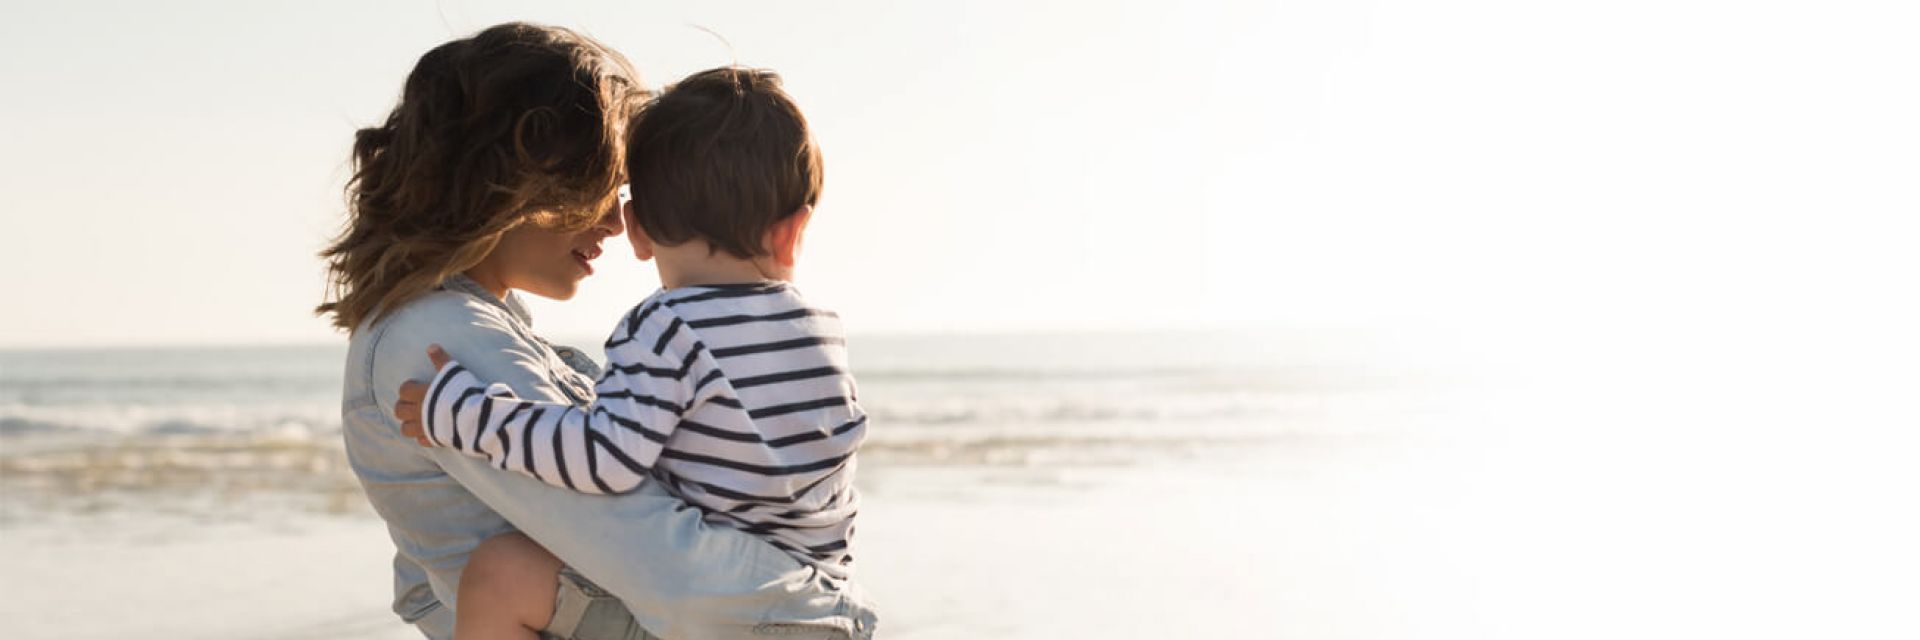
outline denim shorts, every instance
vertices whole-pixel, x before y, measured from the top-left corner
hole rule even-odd
[[[563,566],[560,571],[553,618],[540,633],[541,640],[664,640],[641,628],[623,602],[576,572],[570,567]],[[817,625],[781,623],[763,623],[752,629],[754,637],[778,637],[793,640],[850,640],[851,636],[843,630]]]
[[[554,617],[540,633],[542,640],[662,640],[641,628],[627,608],[619,599],[595,585],[569,567],[563,566],[559,574],[559,585],[555,598]]]

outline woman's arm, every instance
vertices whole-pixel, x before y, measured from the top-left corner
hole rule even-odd
[[[749,534],[704,523],[700,512],[648,481],[634,492],[614,497],[579,494],[490,467],[485,461],[442,448],[420,449],[410,439],[394,437],[390,446],[405,446],[429,458],[471,494],[585,576],[623,600],[643,627],[661,637],[742,637],[763,623],[821,624],[850,631],[854,615],[870,615],[854,607],[819,574]],[[379,406],[396,436],[401,426],[392,417],[396,390],[407,379],[428,379],[435,374],[423,353],[436,341],[480,378],[507,385],[520,398],[565,403],[566,396],[552,381],[545,348],[521,337],[505,320],[467,312],[465,316],[429,313],[398,315],[377,347],[371,379]],[[474,535],[473,544],[499,531],[460,532],[437,520],[432,523],[441,535]],[[417,520],[457,505],[420,504]]]

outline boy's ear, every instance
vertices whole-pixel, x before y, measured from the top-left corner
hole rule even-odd
[[[629,241],[633,248],[635,257],[642,261],[651,260],[655,255],[653,243],[639,224],[631,200],[624,204],[622,212]]]
[[[813,212],[811,205],[802,205],[799,209],[777,222],[768,230],[766,239],[767,247],[775,261],[782,266],[791,267],[795,265],[802,243],[805,229]]]

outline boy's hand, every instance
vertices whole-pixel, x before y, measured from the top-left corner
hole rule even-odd
[[[429,382],[416,380],[409,380],[400,385],[394,413],[401,423],[401,434],[414,438],[422,446],[432,447],[433,443],[426,437],[423,425],[423,406]],[[428,357],[434,368],[436,374],[450,362],[450,358],[438,344],[432,344],[427,350]]]

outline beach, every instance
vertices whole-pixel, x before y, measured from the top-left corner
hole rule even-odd
[[[1340,468],[1343,445],[1297,443],[1290,454],[1227,452],[1145,466],[874,465],[864,478],[859,577],[882,607],[885,638],[1016,637],[1388,637],[1401,620],[1387,594],[1386,574],[1356,567],[1405,570],[1379,558],[1381,540],[1392,535],[1392,515],[1367,510],[1380,501]],[[417,637],[386,611],[389,546],[382,523],[358,504],[334,513],[279,504],[256,494],[246,507],[180,504],[168,509],[116,508],[13,520],[0,538],[0,617],[26,623],[15,637],[60,638],[400,638]]]
[[[1795,424],[1882,426],[1867,404],[1847,414],[1813,394],[1694,411],[1721,392],[1697,385],[1613,389],[1537,375],[1527,384],[1489,387],[1410,371],[1346,364],[1331,354],[1271,340],[1240,349],[1202,349],[1160,337],[873,339],[874,352],[856,351],[862,400],[877,424],[861,453],[857,579],[881,608],[880,638],[1209,637],[1319,639],[1722,637],[1886,636],[1915,588],[1901,577],[1920,565],[1909,541],[1917,523],[1901,505],[1913,476],[1899,447],[1864,451],[1845,438],[1807,439]],[[389,610],[391,544],[348,469],[337,426],[337,347],[0,353],[0,613],[14,638],[417,638]]]
[[[653,328],[630,315],[648,292],[698,285],[720,304],[776,280],[809,308],[658,313],[654,357],[694,337],[703,355],[630,367],[633,381],[693,377],[694,398],[625,389],[672,461],[780,479],[842,465],[844,449],[811,433],[865,434],[851,463],[860,500],[846,549],[884,640],[1272,639],[1277,640],[1920,640],[1920,118],[1920,2],[545,2],[10,2],[0,46],[8,97],[0,183],[9,203],[0,251],[8,307],[0,316],[0,640],[397,640],[423,637],[393,612],[395,546],[345,453],[341,396],[371,375],[372,357],[346,363],[352,326],[390,372],[414,338],[517,352],[536,341],[605,361],[603,345]],[[674,422],[672,434],[703,433],[714,447],[676,447],[656,409],[699,421],[697,403],[735,404],[766,433]],[[426,512],[408,530],[424,565],[457,555]],[[392,464],[382,485],[409,492],[434,469]],[[857,401],[865,422],[802,422]],[[831,362],[745,371],[823,349]],[[755,499],[791,495],[685,478]],[[448,508],[425,493],[385,504]],[[576,482],[608,465],[571,464]]]
[[[1410,427],[1425,413],[1402,378],[1344,363],[1326,349],[1243,342],[1238,337],[987,336],[932,339],[870,339],[857,352],[863,399],[878,426],[862,452],[858,579],[882,607],[884,637],[1258,636],[1381,637],[1406,621],[1394,610],[1393,581],[1413,567],[1383,551],[1410,524],[1396,494]],[[338,437],[337,347],[14,353],[0,362],[0,605],[0,616],[24,623],[19,637],[413,638],[388,610],[391,545],[350,474]]]
[[[1136,465],[874,465],[866,475],[860,542],[861,580],[882,605],[886,637],[919,638],[1001,637],[1052,638],[1095,634],[1111,637],[1386,637],[1393,603],[1380,599],[1383,575],[1354,567],[1405,570],[1372,556],[1393,527],[1392,515],[1366,511],[1380,499],[1340,466],[1365,453],[1341,449],[1378,445],[1299,442],[1262,452],[1188,452],[1199,459]],[[389,546],[382,523],[356,504],[338,513],[276,505],[256,495],[249,509],[184,504],[167,511],[121,508],[11,524],[0,541],[0,575],[6,576],[0,616],[29,623],[22,637],[117,638],[135,632],[157,638],[414,638],[385,609]],[[101,615],[109,602],[121,615]]]

